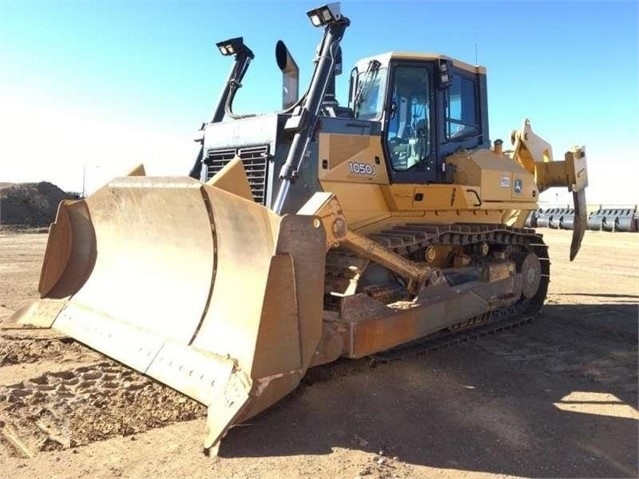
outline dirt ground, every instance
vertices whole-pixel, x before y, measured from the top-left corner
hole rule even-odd
[[[568,262],[570,231],[540,230],[550,246],[552,280],[547,303],[539,317],[529,325],[417,357],[370,368],[367,362],[340,362],[326,366],[279,404],[247,423],[232,429],[223,441],[218,457],[207,457],[201,450],[205,421],[205,408],[71,340],[49,332],[23,333],[5,331],[0,338],[0,478],[104,478],[181,477],[268,478],[299,477],[342,478],[592,477],[638,477],[637,334],[639,307],[639,234],[587,232],[582,250],[574,263]],[[0,234],[0,322],[34,297],[46,234]]]

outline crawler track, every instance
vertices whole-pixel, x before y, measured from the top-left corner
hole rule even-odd
[[[524,314],[527,304],[517,304],[506,310],[483,317],[474,318],[470,321],[472,325],[461,328],[450,328],[390,350],[372,355],[371,360],[372,364],[382,362],[387,363],[398,360],[416,356],[437,350],[446,348],[478,338],[483,337],[522,326],[531,322],[536,314]]]
[[[549,260],[547,248],[541,236],[531,229],[489,225],[426,225],[408,223],[369,236],[374,240],[397,253],[407,256],[429,246],[470,246],[484,242],[509,248],[514,252],[534,252],[541,260],[541,282],[537,294],[531,299],[524,298],[511,307],[470,319],[423,338],[371,356],[372,362],[388,362],[422,354],[523,325],[529,323],[539,311],[546,297],[549,281]],[[356,257],[347,251],[337,250],[330,253],[327,262],[327,284],[344,286],[355,281],[367,263],[364,259]],[[332,309],[338,309],[339,305],[335,298],[330,298],[327,306]],[[386,297],[398,297],[401,293],[386,290]]]

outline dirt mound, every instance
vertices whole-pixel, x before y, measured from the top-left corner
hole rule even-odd
[[[48,182],[11,184],[4,183],[0,185],[0,225],[18,225],[36,227],[48,226],[54,220],[59,202],[64,199],[71,199],[76,198],[65,192],[55,185]]]

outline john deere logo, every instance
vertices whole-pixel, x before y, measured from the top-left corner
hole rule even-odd
[[[520,179],[515,179],[514,184],[514,192],[517,193],[521,193],[522,189],[522,180]]]

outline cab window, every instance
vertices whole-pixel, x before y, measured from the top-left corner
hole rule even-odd
[[[386,83],[386,68],[377,68],[359,74],[356,82],[357,88],[357,92],[354,101],[354,114],[356,118],[364,120],[372,120],[379,119],[382,115],[384,104],[384,95]]]
[[[452,140],[464,137],[471,134],[476,134],[479,129],[479,125],[477,113],[477,107],[475,102],[476,96],[476,82],[468,78],[457,74],[453,74],[451,84],[447,91],[445,133],[446,140]]]
[[[386,140],[391,162],[391,167],[396,171],[406,171],[418,164],[431,154],[430,95],[429,71],[426,67],[420,66],[398,65],[393,72],[393,80],[389,119],[386,134]]]

